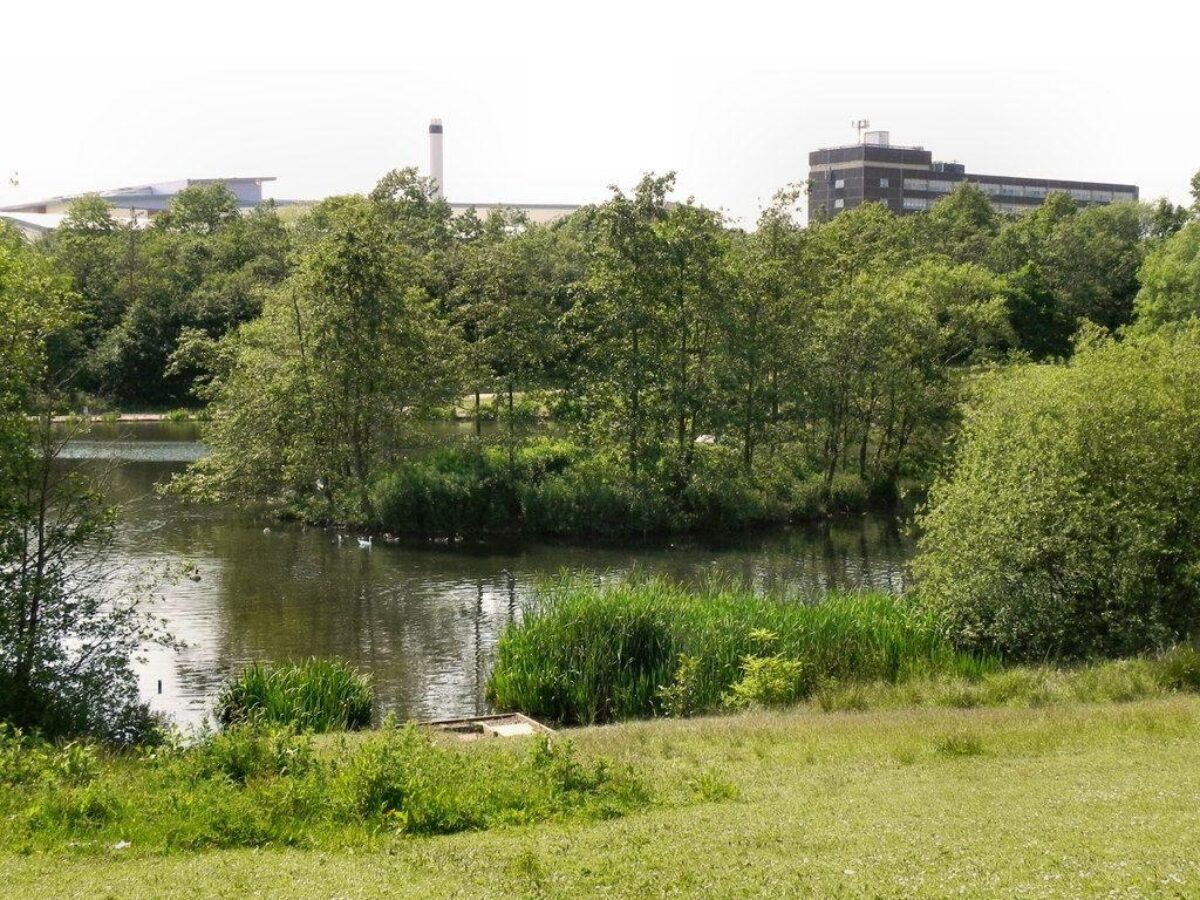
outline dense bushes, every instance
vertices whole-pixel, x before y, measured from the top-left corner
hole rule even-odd
[[[612,536],[690,530],[720,530],[814,518],[829,512],[860,512],[870,503],[866,487],[857,476],[840,473],[829,487],[801,466],[778,465],[757,479],[747,478],[734,452],[720,445],[698,445],[692,476],[682,479],[664,467],[634,484],[621,465],[598,455],[587,455],[569,441],[543,438],[517,450],[511,463],[503,447],[471,446],[443,451],[401,463],[375,482],[371,500],[382,528],[399,533],[451,535],[509,531],[558,536]]]
[[[73,847],[83,851],[107,849],[120,840],[146,850],[264,846],[335,847],[363,845],[388,834],[440,834],[551,819],[603,819],[631,811],[649,803],[649,792],[632,771],[600,759],[581,761],[568,741],[540,738],[511,746],[455,748],[437,742],[413,726],[389,725],[362,738],[323,746],[290,730],[238,725],[187,746],[165,746],[152,753],[109,755],[78,744],[59,748],[0,730],[0,850]]]
[[[520,621],[502,634],[489,690],[496,704],[562,722],[591,723],[669,712],[686,714],[709,711],[731,702],[802,698],[828,679],[894,680],[930,670],[973,671],[979,664],[950,650],[930,617],[913,609],[900,598],[877,594],[830,595],[819,604],[756,595],[746,590],[720,587],[696,593],[660,580],[598,588],[574,579],[545,587]]]
[[[224,684],[215,702],[215,717],[223,726],[246,722],[286,725],[300,729],[323,732],[367,727],[371,721],[374,692],[367,678],[342,661],[313,659],[302,663],[272,667],[254,663]]]
[[[1016,367],[988,378],[967,420],[953,468],[933,489],[915,567],[921,597],[955,642],[1024,659],[1126,655],[1161,647],[1192,635],[1200,617],[1200,328],[1193,326],[1174,337],[1160,335],[1116,341],[1095,335],[1085,336],[1069,365]]]

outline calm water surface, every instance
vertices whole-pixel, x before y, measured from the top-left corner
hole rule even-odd
[[[498,632],[513,618],[538,578],[567,570],[609,580],[638,569],[693,584],[718,575],[762,589],[781,588],[812,595],[840,586],[900,590],[912,545],[889,520],[868,517],[845,524],[778,530],[718,541],[695,538],[616,546],[499,542],[458,546],[377,544],[369,551],[352,542],[338,544],[334,531],[263,521],[233,510],[193,505],[156,495],[155,487],[204,453],[195,424],[125,423],[93,427],[66,448],[70,464],[106,469],[107,491],[123,512],[115,548],[117,566],[126,581],[191,564],[199,568],[200,580],[163,581],[158,611],[188,647],[179,653],[155,652],[140,670],[143,693],[184,725],[202,719],[221,680],[251,660],[278,661],[315,656],[343,657],[372,675],[379,695],[379,711],[420,718],[473,714],[485,710],[484,689]],[[470,425],[430,425],[428,441],[457,441],[470,433]]]

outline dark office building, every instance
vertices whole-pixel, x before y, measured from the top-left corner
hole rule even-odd
[[[931,152],[919,147],[891,146],[886,131],[866,132],[860,144],[817,150],[809,154],[809,221],[833,217],[843,210],[868,202],[882,202],[899,215],[926,209],[963,182],[972,184],[985,193],[999,212],[1008,214],[1024,212],[1041,204],[1049,193],[1065,192],[1082,204],[1091,205],[1138,199],[1138,188],[1134,185],[968,174],[963,164],[934,161]]]

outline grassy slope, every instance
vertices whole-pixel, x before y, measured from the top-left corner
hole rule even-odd
[[[367,854],[243,851],[160,857],[139,856],[135,847],[106,858],[58,857],[0,858],[0,894],[16,896],[450,896],[577,895],[602,892],[610,896],[962,895],[1012,894],[1075,896],[1103,893],[1193,895],[1200,891],[1200,834],[1195,815],[1200,791],[1200,698],[1177,697],[1129,704],[1012,709],[890,711],[862,714],[825,714],[809,711],[674,722],[646,722],[580,731],[575,738],[580,749],[635,761],[679,798],[687,780],[709,769],[736,783],[742,795],[734,801],[669,805],[619,820],[584,826],[551,825],[432,839],[397,839],[388,851]]]

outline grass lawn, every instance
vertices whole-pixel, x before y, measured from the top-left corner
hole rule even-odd
[[[975,896],[1198,896],[1200,890],[1200,697],[1181,696],[1123,704],[1059,705],[1036,709],[931,709],[829,714],[811,710],[682,721],[643,722],[577,731],[573,737],[583,757],[598,753],[636,764],[664,799],[646,812],[592,824],[548,824],[436,838],[394,838],[372,852],[234,851],[153,855],[134,847],[100,856],[61,854],[0,857],[0,895],[25,897],[250,896],[341,897],[466,896]],[[723,796],[732,782],[738,797]]]

